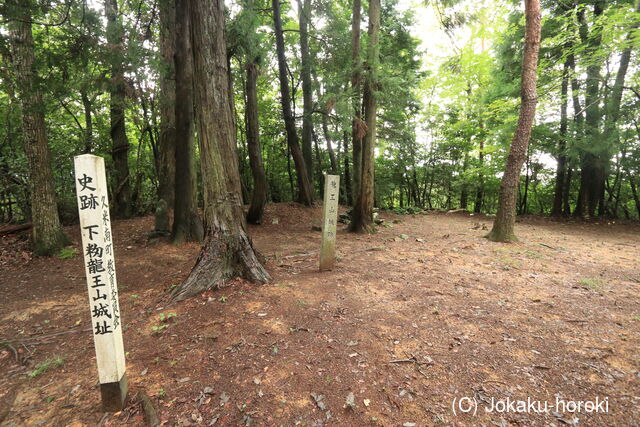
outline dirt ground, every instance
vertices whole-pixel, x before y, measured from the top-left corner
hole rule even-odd
[[[200,245],[174,247],[163,242],[148,243],[144,233],[152,229],[152,217],[113,222],[130,396],[143,389],[157,406],[163,425],[370,426],[476,425],[519,426],[555,425],[640,426],[640,228],[639,224],[564,222],[532,217],[522,219],[517,226],[520,244],[495,244],[483,238],[491,219],[465,214],[395,215],[381,212],[387,225],[373,235],[353,235],[338,227],[338,261],[333,271],[318,273],[320,233],[310,227],[320,224],[321,208],[307,209],[293,204],[268,205],[264,225],[250,228],[256,246],[265,257],[273,282],[260,286],[241,281],[177,304],[170,304],[166,292],[190,273]],[[0,426],[143,425],[143,411],[133,398],[125,410],[112,415],[101,412],[82,258],[32,258],[26,248],[25,236],[4,236],[0,244],[0,360]],[[538,413],[509,410],[495,403],[528,399],[552,406]],[[607,401],[607,412],[587,412],[588,404],[573,414],[571,402],[586,402]],[[78,226],[66,228],[77,249],[80,241]],[[463,413],[476,402],[477,412]]]

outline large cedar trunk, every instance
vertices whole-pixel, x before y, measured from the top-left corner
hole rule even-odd
[[[161,0],[159,4],[160,26],[160,51],[162,59],[160,75],[160,96],[159,103],[160,117],[159,152],[157,169],[158,181],[158,200],[164,200],[169,208],[174,206],[176,142],[175,116],[176,112],[175,73],[174,57],[176,50],[175,46],[176,16],[176,0]],[[168,219],[164,217],[163,222],[168,224]]]
[[[227,58],[224,34],[224,0],[185,0],[190,5],[191,33],[194,73],[194,90],[204,192],[206,234],[204,244],[197,261],[188,278],[174,290],[173,297],[179,300],[195,295],[204,290],[222,286],[226,281],[235,277],[242,277],[255,282],[264,283],[270,280],[270,276],[261,264],[247,232],[240,192],[240,181],[234,131],[227,72]]]
[[[367,54],[367,70],[365,79],[363,100],[365,111],[365,120],[367,131],[362,141],[362,159],[359,183],[360,185],[352,215],[352,221],[350,225],[350,231],[360,233],[373,231],[374,180],[374,150],[376,142],[376,114],[377,102],[375,93],[377,85],[377,72],[379,51],[380,7],[380,0],[369,0],[369,20]]]
[[[259,224],[262,218],[267,200],[268,187],[266,175],[263,162],[261,145],[259,131],[257,89],[257,84],[258,68],[256,63],[252,61],[246,65],[246,89],[245,114],[247,141],[250,165],[254,183],[253,192],[249,209],[247,216],[247,221],[252,224]]]
[[[560,136],[558,144],[558,150],[556,178],[554,193],[554,201],[551,215],[560,217],[563,213],[563,197],[565,188],[567,163],[566,146],[568,123],[568,113],[567,115],[568,99],[569,71],[569,64],[565,62],[563,71],[561,89],[561,109]]]
[[[175,161],[175,194],[174,217],[172,232],[172,244],[179,244],[192,241],[202,241],[204,234],[202,222],[197,211],[197,178],[195,166],[193,92],[193,64],[191,44],[189,34],[189,2],[185,0],[176,0],[176,25],[175,80],[175,120],[176,132]]]
[[[124,69],[124,49],[123,42],[124,34],[121,21],[118,15],[118,0],[105,0],[105,12],[107,20],[106,36],[110,54],[111,76],[109,87],[110,99],[110,113],[113,168],[113,190],[112,203],[114,215],[119,218],[129,218],[132,213],[131,204],[130,175],[128,161],[129,144],[126,132],[125,122],[126,92]]]
[[[303,155],[300,147],[295,123],[295,119],[292,113],[289,83],[287,75],[284,41],[282,26],[279,0],[272,0],[273,15],[274,23],[274,30],[276,38],[276,45],[281,95],[281,102],[287,137],[287,142],[295,165],[298,188],[298,194],[297,199],[300,203],[311,206],[313,203],[313,193]]]
[[[43,100],[39,87],[35,64],[34,42],[32,32],[30,9],[26,4],[19,8],[24,11],[19,18],[10,23],[10,34],[15,70],[16,86],[18,90],[22,111],[22,127],[25,152],[28,164],[32,227],[32,240],[34,252],[39,255],[55,255],[68,241],[62,230],[58,214],[55,190],[55,184],[51,167],[51,157],[48,145],[48,139],[46,131]]]
[[[537,68],[541,34],[541,16],[539,0],[525,0],[525,15],[526,19],[525,34],[525,42],[522,65],[521,88],[521,104],[518,122],[508,158],[505,172],[500,187],[498,211],[491,231],[487,236],[490,240],[502,242],[511,242],[517,240],[514,231],[516,208],[516,204],[520,173],[527,154],[531,131],[535,115],[537,100],[536,86],[537,82]]]
[[[303,156],[305,161],[307,176],[310,183],[313,183],[313,158],[312,154],[313,112],[312,87],[311,78],[311,61],[309,47],[309,23],[311,20],[311,0],[298,0],[300,37],[301,74],[303,97],[303,112],[302,135],[301,139]]]
[[[361,0],[353,0],[352,15],[351,45],[352,63],[351,87],[353,92],[353,103],[354,117],[352,121],[352,143],[353,157],[352,188],[350,196],[354,202],[357,200],[360,187],[361,168],[362,158],[362,140],[364,128],[364,123],[361,119],[361,106],[360,97],[361,75],[360,46],[361,18]]]

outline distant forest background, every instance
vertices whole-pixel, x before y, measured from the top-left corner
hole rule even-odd
[[[44,115],[58,212],[63,224],[77,221],[72,156],[89,152],[106,158],[115,215],[122,218],[153,213],[161,197],[173,206],[174,147],[185,143],[175,127],[176,100],[184,99],[176,86],[176,62],[181,57],[174,0],[46,1],[4,2],[0,27],[0,222],[28,222],[32,216],[31,171],[23,137],[21,94],[30,89],[41,98],[32,106]],[[520,1],[435,1],[414,3],[432,10],[442,31],[451,38],[448,52],[429,46],[429,33],[418,36],[415,9],[395,0],[384,0],[380,12],[378,82],[374,90],[378,101],[377,140],[375,151],[375,206],[412,213],[425,209],[462,209],[491,214],[497,209],[500,180],[518,115],[524,19]],[[640,63],[637,1],[544,1],[536,120],[520,184],[517,207],[518,214],[569,215],[637,219],[640,213]],[[341,174],[341,204],[354,204],[354,141],[362,131],[362,98],[357,79],[359,71],[366,70],[367,1],[356,17],[352,0],[293,0],[279,4],[291,109],[314,199],[320,197],[324,173]],[[225,31],[243,200],[248,205],[257,185],[251,162],[252,123],[257,126],[267,202],[298,200],[299,171],[285,132],[272,2],[260,0],[239,0],[227,3]],[[32,33],[32,69],[21,68],[23,51],[16,41],[27,25]],[[192,122],[187,131],[196,139],[186,163],[199,164],[198,136]],[[192,167],[197,205],[203,202],[200,168]],[[356,52],[352,38],[354,19],[363,30]],[[21,86],[20,72],[35,74],[34,87]],[[251,96],[257,103],[252,113]]]

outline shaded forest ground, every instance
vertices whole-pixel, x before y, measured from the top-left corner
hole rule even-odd
[[[144,234],[152,228],[152,217],[114,222],[117,267],[131,397],[142,388],[151,396],[167,425],[272,425],[469,425],[560,425],[579,421],[581,425],[638,425],[640,418],[640,230],[638,224],[561,222],[525,217],[517,226],[521,244],[494,244],[482,238],[491,220],[466,214],[396,215],[381,213],[387,224],[376,235],[356,236],[339,230],[337,267],[331,272],[317,273],[320,233],[310,229],[320,223],[321,208],[308,209],[292,204],[268,205],[264,225],[250,229],[274,279],[270,285],[257,286],[239,281],[231,286],[170,306],[165,292],[189,273],[200,246],[173,247],[163,242],[148,244]],[[0,245],[0,338],[21,339],[0,350],[0,425],[141,425],[143,412],[134,400],[122,413],[100,413],[94,352],[88,316],[84,273],[80,254],[70,259],[30,258],[24,237],[8,236]],[[567,400],[609,399],[609,413],[486,414],[482,408],[492,399],[534,399],[555,403],[556,394]],[[452,398],[475,397],[481,407],[476,417],[452,412]],[[79,240],[78,226],[66,228],[77,248]],[[45,372],[35,375],[39,365],[58,356]]]

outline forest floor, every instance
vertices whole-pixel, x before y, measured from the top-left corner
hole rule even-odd
[[[497,244],[483,239],[492,220],[468,214],[397,215],[381,212],[387,225],[372,235],[352,235],[339,226],[337,265],[331,272],[318,273],[319,233],[311,227],[320,224],[321,210],[286,203],[268,206],[263,225],[249,228],[256,246],[265,257],[273,282],[260,286],[238,281],[227,287],[172,305],[166,292],[190,273],[200,245],[172,246],[164,242],[148,243],[144,233],[152,229],[152,217],[113,222],[130,395],[144,389],[158,408],[163,425],[367,426],[482,425],[568,425],[629,426],[640,424],[640,225],[630,223],[557,221],[533,217],[522,218],[517,225],[520,244]],[[0,350],[0,426],[44,425],[142,425],[144,413],[133,398],[125,410],[114,414],[102,413],[81,254],[69,259],[30,257],[24,236],[3,236],[0,246],[0,337],[10,343]],[[568,406],[537,413],[487,412],[493,402],[530,399],[555,406],[559,398]],[[596,401],[608,402],[606,413],[570,412],[570,401]],[[476,415],[462,413],[452,402],[462,398],[464,410],[475,399],[479,406]],[[80,241],[78,225],[66,228],[77,249]],[[176,314],[163,322],[160,315]],[[167,325],[156,333],[151,328]]]

